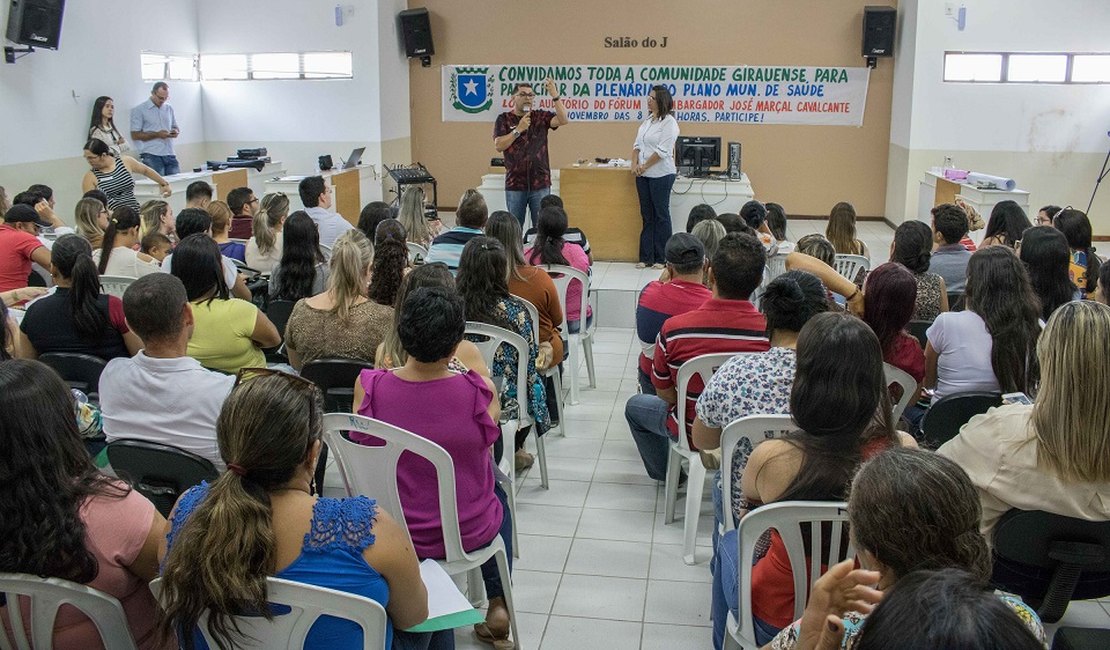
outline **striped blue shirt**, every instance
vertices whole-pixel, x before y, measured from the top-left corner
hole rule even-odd
[[[428,250],[424,263],[445,263],[453,273],[457,271],[464,246],[473,238],[485,234],[481,229],[458,226],[434,238]]]

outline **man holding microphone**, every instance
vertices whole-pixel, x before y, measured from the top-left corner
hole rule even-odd
[[[550,193],[551,179],[548,151],[548,130],[570,123],[566,110],[554,81],[549,77],[545,82],[546,91],[552,96],[555,112],[531,109],[536,95],[531,84],[521,82],[515,86],[512,98],[513,110],[502,113],[496,119],[494,133],[494,146],[497,151],[503,153],[505,162],[505,189],[507,208],[521,223],[522,231],[526,229],[526,208],[531,214],[533,226],[537,223],[542,198]]]

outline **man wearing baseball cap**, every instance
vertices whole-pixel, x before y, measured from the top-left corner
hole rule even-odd
[[[37,237],[39,229],[53,225],[42,219],[33,207],[25,204],[18,204],[13,206],[4,214],[3,223],[0,227],[0,292],[7,291],[27,286],[33,262],[49,269],[51,262],[50,252]]]

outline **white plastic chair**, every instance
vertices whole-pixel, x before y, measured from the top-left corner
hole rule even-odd
[[[836,254],[834,261],[834,269],[841,275],[854,283],[861,270],[865,273],[870,270],[870,261],[867,257],[860,255],[840,254]]]
[[[561,436],[565,437],[564,418],[564,398],[561,383],[561,378],[558,363],[553,366],[544,370],[537,367],[537,371],[540,376],[546,378],[550,377],[552,381],[556,394],[556,398],[559,418],[559,424],[558,428]],[[513,296],[523,303],[529,312],[533,325],[533,338],[538,345],[540,341],[539,330],[539,317],[538,310],[534,304],[527,300],[518,296]]]
[[[349,496],[360,494],[376,498],[378,503],[408,531],[399,495],[397,480],[397,463],[402,452],[412,453],[430,462],[436,471],[441,523],[446,559],[438,562],[450,576],[467,575],[472,602],[481,583],[480,566],[491,558],[495,558],[503,587],[505,601],[510,617],[514,646],[519,648],[519,637],[513,601],[507,554],[503,541],[496,535],[489,545],[468,553],[464,550],[460,530],[454,465],[448,453],[439,445],[417,435],[386,423],[357,415],[336,413],[325,415],[323,421],[326,442],[332,452]],[[384,442],[381,446],[362,445],[343,436],[343,431],[355,431],[372,436]]]
[[[137,278],[124,276],[102,275],[99,279],[103,293],[122,299],[125,291]]]
[[[530,394],[527,369],[529,350],[529,344],[517,333],[492,325],[467,320],[464,333],[484,338],[480,341],[473,341],[481,353],[485,362],[492,373],[496,351],[503,345],[509,345],[517,351],[517,420],[501,420],[505,443],[503,458],[511,458],[515,445],[515,432],[533,423],[533,419],[528,411]],[[537,448],[537,459],[539,463],[541,476],[541,486],[545,489],[549,489],[548,474],[544,439],[537,432],[533,432]],[[510,477],[515,470],[510,463],[508,473]]]
[[[670,442],[665,488],[665,524],[673,523],[674,519],[681,465],[684,458],[688,463],[688,477],[686,488],[683,555],[686,564],[691,565],[695,563],[695,543],[706,474],[699,452],[691,450],[687,439],[686,414],[686,397],[690,380],[695,374],[701,376],[704,386],[718,368],[735,355],[731,353],[701,355],[688,360],[680,366],[677,378],[677,439]]]
[[[406,242],[408,253],[408,260],[410,264],[423,264],[428,254],[428,250],[426,247],[414,242]]]
[[[777,253],[768,258],[766,265],[765,278],[765,284],[769,284],[773,280],[787,271],[786,266],[786,259],[789,253]]]
[[[729,612],[726,624],[725,649],[755,650],[760,647],[755,640],[751,592],[753,561],[757,543],[768,530],[775,529],[781,537],[788,555],[793,574],[794,594],[794,606],[793,621],[801,618],[811,589],[822,574],[822,550],[826,542],[829,550],[827,565],[832,565],[855,555],[850,539],[845,546],[841,542],[847,538],[847,504],[842,502],[784,501],[763,506],[745,516],[739,527],[739,621]],[[809,524],[810,542],[807,549],[801,530],[802,524]],[[827,541],[823,540],[824,525],[827,521],[830,525],[830,534]]]
[[[313,624],[322,616],[330,616],[353,621],[363,630],[363,650],[380,650],[386,648],[387,615],[380,603],[359,595],[277,578],[269,577],[267,581],[267,601],[272,604],[287,607],[291,610],[284,614],[275,613],[272,622],[261,616],[243,616],[234,619],[243,635],[236,640],[235,649],[271,649],[301,650]],[[201,615],[198,627],[210,648],[220,648],[208,627],[208,612]],[[162,577],[150,582],[150,588],[157,599],[162,600]]]
[[[749,456],[756,446],[764,441],[781,437],[797,428],[790,415],[752,415],[736,419],[724,427],[721,436],[722,465],[721,474],[721,488],[722,500],[721,505],[722,522],[719,534],[734,529],[731,482],[734,471],[733,461],[738,448],[747,452],[741,461],[740,470],[745,467]]]
[[[570,401],[571,405],[579,403],[579,379],[580,357],[584,355],[588,375],[590,388],[596,388],[596,376],[592,348],[593,336],[598,316],[594,314],[593,324],[587,328],[587,309],[589,302],[590,280],[587,274],[573,267],[562,265],[546,265],[545,268],[555,285],[564,314],[569,314],[567,298],[570,282],[575,279],[582,283],[583,290],[581,291],[579,333],[568,333],[570,371]]]
[[[16,650],[53,647],[54,626],[58,611],[64,605],[73,606],[86,615],[96,627],[105,647],[132,650],[136,647],[131,635],[123,608],[117,599],[103,592],[81,584],[56,578],[42,578],[33,575],[13,573],[0,573],[0,592],[6,600],[7,618]],[[29,598],[31,638],[26,637],[21,596]],[[9,638],[0,624],[0,649],[11,650]]]
[[[910,403],[916,399],[917,395],[918,384],[914,378],[906,372],[884,361],[884,374],[887,385],[898,384],[901,388],[901,397],[892,409],[892,420],[896,426],[901,416]]]

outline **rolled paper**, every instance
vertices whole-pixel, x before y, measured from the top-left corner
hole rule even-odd
[[[1013,191],[1017,186],[1014,179],[975,172],[972,172],[967,175],[966,183],[976,185],[985,185],[992,184],[1000,190]]]

